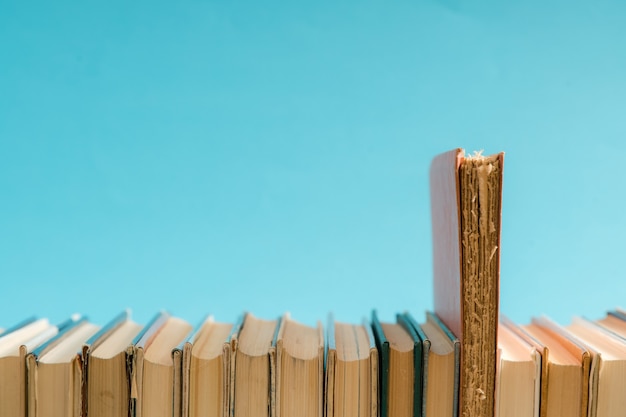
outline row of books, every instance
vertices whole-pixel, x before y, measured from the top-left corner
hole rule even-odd
[[[101,328],[81,317],[75,317],[57,326],[44,319],[29,319],[0,334],[0,416],[31,417],[63,416],[118,417],[198,417],[359,416],[455,416],[458,404],[459,342],[434,314],[428,313],[421,325],[408,313],[398,314],[396,323],[380,322],[375,312],[361,324],[347,324],[330,319],[325,329],[320,322],[314,327],[297,322],[287,314],[276,320],[264,320],[247,313],[236,323],[219,323],[208,317],[195,328],[183,320],[162,312],[143,328],[132,320],[125,311]]]
[[[460,359],[460,342],[434,313],[428,313],[421,324],[409,313],[398,314],[396,322],[380,322],[375,312],[360,325],[329,320],[327,327],[302,325],[287,314],[276,320],[262,320],[248,313],[235,323],[219,323],[208,317],[194,328],[184,320],[160,312],[146,327],[136,324],[126,311],[101,328],[78,316],[56,326],[43,319],[29,319],[0,334],[0,416],[31,417],[57,416],[122,417],[294,416],[399,417],[454,417],[458,415]],[[499,417],[606,417],[623,415],[626,408],[626,311],[616,309],[597,322],[576,317],[568,326],[560,326],[544,316],[522,326],[505,319],[499,324],[494,414]]]
[[[518,415],[580,417],[607,417],[624,415],[626,408],[626,311],[619,308],[609,312],[604,318],[595,321],[578,317],[574,318],[568,326],[561,326],[545,317],[534,319],[528,325],[518,326],[505,318],[499,327],[498,344],[498,361],[495,396],[496,403],[495,416]],[[519,411],[514,414],[507,407],[514,405]]]

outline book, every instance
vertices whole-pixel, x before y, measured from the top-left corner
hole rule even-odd
[[[460,355],[461,351],[460,341],[434,313],[426,312],[426,320],[421,326],[425,336],[424,344],[427,357],[423,369],[423,394],[424,402],[423,409],[427,417],[457,417],[459,409]]]
[[[232,382],[234,389],[233,417],[275,417],[275,396],[271,394],[275,389],[276,365],[276,342],[279,320],[265,320],[257,318],[248,312],[243,321],[239,334],[233,337],[233,347],[234,363],[230,365],[235,368]]]
[[[174,385],[176,381],[180,383],[180,379],[176,380],[172,351],[185,339],[192,329],[190,324],[165,312],[161,312],[136,336],[133,346],[133,364],[131,384],[131,412],[136,417],[170,417],[177,413],[174,402],[175,392],[181,388]]]
[[[195,331],[189,336],[182,346],[183,368],[182,417],[228,417],[230,413],[230,395],[231,341],[234,328],[233,324],[216,322],[212,316],[208,316],[197,326]]]
[[[615,333],[621,337],[626,338],[626,312],[618,308],[607,312],[607,316],[602,319],[597,320],[597,323],[603,327]]]
[[[408,313],[396,315],[396,323],[380,322],[377,315],[376,311],[372,311],[371,324],[378,352],[379,370],[379,408],[381,417],[422,417],[422,383],[423,341],[425,337],[419,325],[411,321]]]
[[[519,336],[519,330],[515,331],[516,325],[505,318],[502,318],[498,334],[498,357],[496,381],[496,392],[495,413],[496,417],[538,417],[540,407],[541,355],[533,345]]]
[[[82,360],[80,353],[83,343],[98,331],[99,327],[91,323],[84,317],[73,317],[59,326],[59,333],[45,343],[41,345],[26,356],[28,405],[27,411],[28,417],[49,417],[68,416],[79,417],[82,410]]]
[[[503,159],[503,153],[489,156],[476,155],[466,156],[461,148],[434,157],[430,170],[431,205],[433,238],[434,306],[435,312],[460,340],[461,350],[459,404],[461,416],[485,417],[494,415],[494,403],[499,297],[500,241]]]
[[[134,339],[141,330],[141,326],[130,319],[130,311],[124,311],[115,317],[88,340],[82,348],[83,366],[83,416],[96,417],[128,417],[130,410],[130,380],[131,372],[129,368],[130,358],[128,351]]]
[[[598,324],[586,319],[578,317],[573,319],[572,323],[565,328],[577,337],[589,350],[592,356],[592,361],[590,373],[589,417],[611,417],[623,415],[626,408],[626,398],[623,387],[626,376],[626,340],[622,337]]]
[[[327,329],[327,357],[325,395],[326,417],[378,417],[378,354],[371,328],[366,319],[362,325],[335,322],[331,315]]]
[[[30,318],[9,329],[0,336],[0,416],[8,416],[25,417],[27,404],[26,393],[26,355],[38,346],[58,333],[57,327],[50,324],[47,319],[40,319]]]
[[[460,342],[434,313],[426,312],[426,322],[420,324],[408,313],[397,314],[395,323],[381,322],[373,311],[371,323],[359,325],[330,321],[327,329],[326,374],[323,368],[323,331],[320,323],[314,327],[295,322],[288,314],[277,320],[261,320],[246,314],[245,324],[216,323],[211,316],[203,320],[192,333],[188,323],[162,312],[143,328],[130,320],[128,312],[123,312],[101,329],[84,318],[75,318],[54,327],[45,320],[30,319],[0,335],[0,378],[8,386],[20,378],[1,363],[18,348],[25,353],[27,383],[10,388],[24,391],[28,416],[91,416],[95,415],[156,416],[229,416],[237,410],[232,392],[257,391],[259,411],[271,417],[282,415],[368,416],[458,416],[458,403]],[[503,317],[499,329],[495,407],[496,416],[570,416],[608,417],[622,415],[626,405],[622,382],[626,379],[626,316],[615,310],[596,322],[576,317],[569,326],[562,327],[546,318],[533,319],[530,324],[518,326]],[[130,390],[133,395],[117,399],[118,404],[106,415],[106,404],[97,412],[97,396],[113,399],[107,384],[121,392]],[[263,352],[252,358],[256,363],[238,361],[239,373],[233,371],[234,352],[241,346],[244,354],[250,346]],[[110,379],[96,366],[98,359],[115,370]],[[147,402],[160,406],[161,410],[147,409]],[[150,364],[156,354],[165,363]],[[19,415],[13,407],[1,415]],[[150,372],[149,366],[163,367]],[[238,390],[231,390],[234,381]]]
[[[563,328],[546,317],[532,319],[530,324],[520,326],[517,333],[540,352],[542,357],[541,384],[540,417],[586,417],[589,395],[589,382],[591,359],[590,352],[570,333]]]
[[[324,340],[322,324],[318,322],[317,326],[313,327],[302,324],[291,319],[290,315],[286,314],[281,320],[276,343],[276,364],[275,417],[323,417],[324,357]]]

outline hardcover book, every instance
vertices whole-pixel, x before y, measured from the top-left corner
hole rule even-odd
[[[6,416],[25,417],[27,408],[26,387],[26,355],[50,338],[56,335],[58,331],[57,327],[50,324],[47,319],[39,319],[31,318],[13,327],[0,337],[0,416]]]
[[[324,341],[322,325],[318,322],[316,327],[310,327],[293,320],[287,313],[281,321],[277,337],[276,350],[276,366],[275,413],[275,417],[323,417],[324,355]]]
[[[425,336],[424,344],[427,357],[423,369],[423,383],[424,415],[430,417],[458,417],[459,398],[460,343],[458,339],[433,312],[426,312],[426,320],[421,326]]]
[[[422,390],[424,351],[423,341],[425,337],[421,329],[417,323],[411,323],[408,313],[398,314],[396,323],[379,322],[376,311],[372,311],[371,323],[379,356],[379,407],[381,417],[422,417]]]
[[[431,202],[433,241],[434,302],[435,312],[460,340],[461,346],[460,386],[459,398],[460,415],[464,417],[492,417],[494,413],[495,376],[499,301],[500,240],[503,158],[503,153],[490,156],[475,155],[466,156],[461,148],[434,157],[430,171]]]
[[[177,350],[182,350],[182,417],[230,417],[230,410],[231,340],[234,326],[229,323],[216,322],[212,316],[208,316]]]
[[[590,371],[589,417],[616,417],[624,414],[626,407],[626,396],[623,392],[624,379],[626,375],[626,340],[617,334],[589,320],[581,318],[575,318],[566,329],[577,337],[589,350],[592,357]]]
[[[141,326],[130,319],[129,311],[124,311],[106,325],[86,342],[82,349],[83,365],[83,416],[96,417],[128,417],[129,411],[130,375],[128,349],[134,338],[141,331]]]
[[[280,320],[265,320],[257,318],[247,312],[238,335],[233,335],[233,360],[234,374],[231,372],[233,388],[233,416],[238,417],[275,417],[275,397],[272,393],[276,390],[276,339]]]
[[[538,417],[540,404],[541,360],[541,355],[533,345],[519,336],[520,329],[508,319],[502,317],[498,337],[498,359],[496,381],[496,417]]]
[[[542,356],[540,410],[540,417],[586,417],[588,410],[590,369],[591,361],[590,351],[575,337],[563,328],[545,317],[532,320],[530,324],[522,326],[516,333],[522,337],[539,351]]]
[[[59,333],[26,356],[27,373],[28,417],[54,417],[63,416],[80,417],[82,410],[82,372],[83,366],[80,352],[83,345],[89,338],[99,330],[98,326],[88,322],[86,318],[80,318],[76,317],[59,326]]]
[[[134,402],[133,412],[135,417],[168,417],[180,413],[179,409],[180,403],[176,403],[177,393],[181,392],[181,380],[176,374],[174,358],[172,352],[189,334],[193,328],[185,321],[171,316],[164,312],[156,316],[150,324],[136,337],[133,349],[133,373],[131,396],[131,406]]]
[[[379,372],[378,355],[372,330],[367,320],[361,325],[336,322],[330,317],[327,329],[327,357],[325,395],[326,417],[378,417],[378,379]]]

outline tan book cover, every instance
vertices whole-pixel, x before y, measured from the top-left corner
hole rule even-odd
[[[215,322],[213,316],[207,316],[197,325],[195,330],[179,348],[182,352],[181,377],[182,377],[181,410],[182,417],[230,417],[230,396],[231,340],[237,325],[226,323]]]
[[[180,416],[181,406],[182,379],[180,375],[181,370],[179,358],[179,352],[172,353],[186,338],[192,330],[192,326],[184,320],[171,316],[164,312],[155,317],[136,338],[133,349],[133,364],[131,384],[131,415],[138,417],[149,417]]]
[[[85,318],[73,318],[59,326],[59,333],[55,336],[26,356],[28,408],[27,412],[29,417],[56,417],[60,416],[79,417],[82,411],[82,371],[83,367],[82,358],[79,352],[86,341],[99,330],[98,326],[88,322]]]
[[[587,417],[591,369],[591,352],[585,347],[569,332],[546,317],[534,318],[530,324],[521,326],[506,325],[529,343],[541,354],[541,391],[539,413],[540,417]]]
[[[316,327],[308,326],[291,319],[290,314],[285,314],[281,320],[277,336],[276,347],[276,374],[274,395],[275,417],[323,417],[324,353],[324,339],[322,325],[318,322]]]
[[[541,355],[534,344],[520,336],[520,329],[508,319],[502,316],[498,336],[498,359],[496,381],[496,417],[538,417],[540,406],[541,360]]]
[[[331,316],[327,329],[328,350],[327,355],[325,393],[325,417],[379,417],[379,379],[378,353],[372,330],[367,319],[360,325],[337,322]]]
[[[264,320],[247,313],[238,334],[231,340],[234,359],[231,363],[231,379],[233,386],[232,412],[235,417],[274,417],[276,405],[274,392],[276,388],[276,337],[279,326],[279,320]]]
[[[10,329],[0,337],[0,416],[26,417],[27,403],[26,364],[26,356],[36,348],[57,334],[58,328],[50,324],[47,319],[33,319],[25,321]]]

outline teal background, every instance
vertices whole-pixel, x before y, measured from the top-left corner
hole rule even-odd
[[[624,193],[626,178],[621,165],[626,145],[626,3],[618,1],[584,1],[468,2],[452,0],[397,2],[314,2],[308,5],[276,2],[126,2],[99,4],[60,2],[0,2],[0,327],[6,327],[33,313],[59,321],[74,312],[84,312],[101,325],[127,306],[144,323],[161,308],[194,322],[211,312],[221,321],[233,321],[245,309],[268,319],[289,310],[295,319],[311,323],[333,311],[339,320],[357,321],[375,307],[383,321],[408,308],[421,320],[423,311],[432,308],[432,262],[428,176],[430,159],[453,147],[506,153],[502,240],[501,311],[520,323],[542,313],[566,323],[573,314],[600,317],[608,307],[626,306]]]

